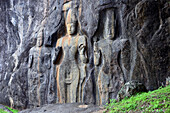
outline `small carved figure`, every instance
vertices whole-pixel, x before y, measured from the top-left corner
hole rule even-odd
[[[29,53],[29,60],[28,65],[29,69],[28,70],[28,83],[29,103],[30,107],[41,106],[39,105],[47,104],[48,88],[48,83],[51,65],[51,54],[49,49],[43,46],[43,30],[38,33],[36,46],[32,48],[31,49]]]
[[[114,10],[110,9],[106,11],[106,20],[104,32],[104,39],[94,43],[94,58],[95,70],[95,75],[98,75],[96,80],[97,84],[96,95],[96,103],[101,105],[101,104],[105,105],[104,104],[108,103],[111,98],[116,98],[117,92],[118,94],[118,89],[120,89],[123,83],[123,73],[121,72],[121,68],[118,61],[119,53],[123,47],[123,44],[128,40],[123,39],[119,39],[113,40],[115,38],[114,33],[115,35],[114,28]]]
[[[59,39],[58,39],[57,43],[57,47],[55,52],[55,56],[53,60],[53,63],[57,64],[57,88],[59,101],[60,103],[64,103],[81,102],[83,97],[82,96],[82,90],[83,92],[82,85],[84,80],[86,76],[86,71],[85,71],[87,59],[86,50],[86,37],[83,35],[78,35],[76,31],[78,30],[76,26],[77,26],[77,21],[76,14],[73,9],[69,9],[66,17],[66,21],[65,26],[66,24],[67,34]]]

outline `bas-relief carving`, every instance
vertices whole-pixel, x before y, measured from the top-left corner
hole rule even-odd
[[[57,79],[57,91],[58,101],[61,103],[65,103],[82,102],[83,98],[83,86],[84,80],[86,76],[86,65],[87,61],[86,48],[87,48],[86,41],[86,36],[78,34],[77,19],[75,10],[73,8],[69,8],[68,12],[66,12],[64,13],[68,15],[65,15],[65,23],[67,31],[66,35],[57,40],[57,43],[55,51],[55,55],[53,59],[53,63],[57,65],[56,67]]]
[[[43,105],[48,103],[47,101],[48,89],[49,79],[48,79],[50,74],[51,62],[51,54],[49,48],[44,47],[43,44],[43,29],[41,32],[40,30],[37,36],[37,42],[35,47],[31,48],[30,52],[29,53],[29,57],[28,68],[29,66],[28,73],[28,85],[29,105],[30,107]]]
[[[113,35],[115,34],[114,23],[115,19],[114,18],[114,10],[110,9],[109,8],[106,12],[106,20],[104,28],[104,39],[97,41],[99,42],[94,42],[94,62],[95,66],[96,84],[96,103],[101,105],[101,104],[105,105],[104,104],[108,103],[111,98],[116,98],[118,91],[121,87],[124,82],[123,75],[121,68],[118,61],[119,53],[123,47],[125,42],[128,40],[124,39],[118,39],[114,40],[115,36]]]
[[[57,102],[63,103],[83,102],[83,91],[86,75],[87,51],[86,36],[80,35],[78,31],[80,30],[78,26],[77,17],[75,8],[71,8],[71,2],[66,4],[63,8],[65,20],[65,24],[67,32],[65,36],[62,37],[57,40],[56,48],[55,48],[52,60],[53,64],[52,68],[56,68],[53,70],[53,74],[56,75],[57,87]],[[94,42],[94,56],[96,89],[96,104],[105,104],[109,102],[110,98],[116,98],[118,91],[122,85],[124,81],[123,77],[123,73],[119,64],[118,60],[119,54],[124,47],[124,43],[128,41],[124,39],[118,39],[114,40],[115,36],[114,37],[115,32],[114,25],[114,10],[108,9],[106,12],[106,20],[104,28],[104,39],[97,41],[99,42]],[[38,36],[37,41],[37,46],[31,49],[29,59],[29,72],[28,76],[29,82],[29,99],[30,105],[37,106],[48,103],[46,99],[50,92],[48,92],[49,88],[53,87],[52,93],[55,93],[54,87],[49,85],[50,81],[49,75],[50,77],[51,59],[51,54],[47,47],[42,46],[42,36]],[[55,94],[52,94],[54,98]]]

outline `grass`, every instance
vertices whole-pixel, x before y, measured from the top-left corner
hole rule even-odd
[[[19,111],[15,109],[13,109],[9,107],[5,106],[5,107],[14,113],[18,113]]]
[[[5,107],[13,113],[18,113],[19,111],[15,109],[13,109],[9,107],[5,106]],[[2,109],[0,109],[0,113],[10,113]]]
[[[151,112],[166,113],[170,113],[170,85],[164,88],[160,87],[160,88],[151,92],[144,93],[140,93],[136,95],[129,98],[126,98],[119,102],[116,102],[116,100],[112,99],[109,101],[111,102],[104,107],[107,109],[107,112],[114,113],[121,113],[126,112],[124,113],[131,112],[149,113]]]
[[[0,109],[0,113],[7,113],[9,112],[2,110],[4,109]]]

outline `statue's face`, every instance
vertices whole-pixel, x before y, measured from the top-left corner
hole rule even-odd
[[[67,32],[69,35],[73,35],[75,33],[76,29],[76,24],[74,23],[67,23],[66,27],[67,25]]]
[[[114,28],[108,25],[105,30],[105,39],[113,39],[114,37]]]
[[[111,29],[107,29],[106,34],[106,39],[113,39],[113,35]]]
[[[43,42],[42,43],[42,39],[43,38],[39,37],[37,39],[37,46],[40,47],[42,46]]]
[[[105,23],[105,34],[104,32],[105,37],[104,35],[105,39],[111,39],[111,41],[114,37],[115,31],[115,26],[114,28],[115,23],[114,16],[114,11],[112,10],[108,10],[106,13],[106,18],[107,16]]]

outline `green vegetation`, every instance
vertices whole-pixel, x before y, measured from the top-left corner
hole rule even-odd
[[[4,109],[0,109],[0,113],[7,113],[9,112],[2,110]]]
[[[117,101],[113,99],[111,99],[110,104],[108,104],[105,106],[108,111],[109,112],[113,113],[130,112],[140,112],[147,113],[149,112],[170,113],[170,85],[164,88],[160,87],[160,88],[154,91],[146,93],[140,93],[136,95],[129,98],[126,98],[119,102],[115,102]]]
[[[15,109],[10,108],[6,106],[5,106],[7,109],[14,113],[18,113],[19,111]],[[0,109],[0,113],[10,113],[2,109]]]
[[[15,109],[13,109],[9,107],[5,106],[5,107],[14,113],[18,113],[19,111]]]
[[[0,113],[7,113],[9,112],[2,110],[4,109],[0,109]]]

